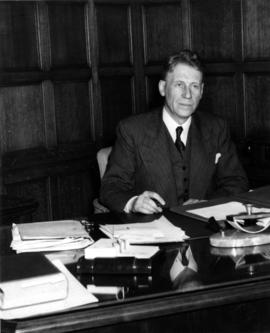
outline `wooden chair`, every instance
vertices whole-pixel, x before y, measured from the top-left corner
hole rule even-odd
[[[111,152],[112,148],[111,146],[100,149],[97,153],[97,159],[99,170],[100,175],[100,179],[102,179],[106,169],[109,156]],[[93,199],[94,213],[104,213],[109,212],[109,209],[101,204],[98,199],[98,198]]]

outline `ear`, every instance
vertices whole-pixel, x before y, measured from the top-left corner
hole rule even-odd
[[[204,83],[202,83],[201,90],[201,97],[202,97],[204,89]]]
[[[165,88],[166,82],[164,80],[160,80],[158,85],[159,91],[161,96],[165,96]]]

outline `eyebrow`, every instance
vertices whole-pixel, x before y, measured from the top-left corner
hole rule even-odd
[[[188,84],[201,84],[204,82],[200,81],[202,82],[196,81],[192,81]],[[179,82],[186,82],[183,80],[178,80],[180,79],[172,81],[176,83]]]

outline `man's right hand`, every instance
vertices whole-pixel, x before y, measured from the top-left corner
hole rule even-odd
[[[158,193],[150,191],[145,191],[135,199],[132,206],[131,211],[135,213],[139,212],[140,213],[146,214],[161,213],[162,211],[162,206],[166,205],[165,204],[165,201],[163,199]]]

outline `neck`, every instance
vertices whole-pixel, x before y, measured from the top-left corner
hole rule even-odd
[[[171,113],[165,105],[165,109],[167,113],[178,125],[182,126],[190,117],[190,116],[185,118],[181,118]]]

